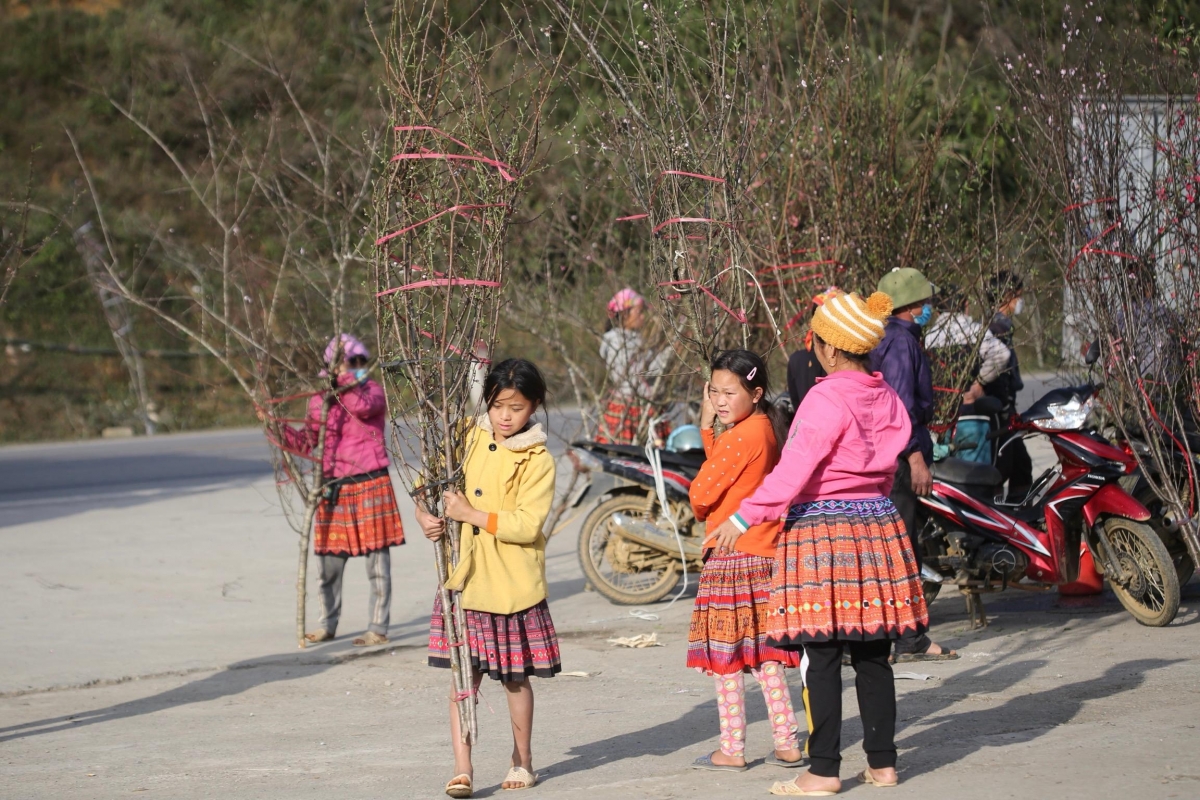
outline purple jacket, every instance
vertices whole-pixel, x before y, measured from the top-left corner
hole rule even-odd
[[[389,463],[384,444],[384,432],[386,417],[386,400],[382,387],[371,379],[340,394],[329,410],[323,467],[325,478],[339,478],[376,471],[387,467]],[[299,429],[284,427],[286,447],[309,454],[317,443],[323,396],[317,395],[310,399],[304,426]],[[353,375],[344,374],[338,378],[341,385],[346,385],[354,381]]]
[[[899,396],[908,413],[912,428],[911,437],[900,457],[906,457],[917,450],[922,453],[928,465],[934,460],[932,440],[927,425],[933,419],[934,401],[930,364],[921,341],[921,327],[915,323],[892,317],[888,321],[883,340],[870,354],[870,369],[883,375],[884,380]]]

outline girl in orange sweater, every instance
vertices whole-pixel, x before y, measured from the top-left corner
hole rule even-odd
[[[798,726],[783,668],[800,666],[800,653],[773,648],[765,641],[779,520],[758,524],[739,536],[729,534],[706,541],[706,563],[701,575],[689,633],[687,665],[714,677],[720,721],[720,749],[697,759],[692,765],[697,769],[745,771],[744,742],[746,724],[744,674],[749,671],[761,686],[773,728],[775,750],[766,762],[793,768],[805,762],[797,738]],[[700,426],[707,458],[689,491],[695,517],[714,530],[733,514],[779,461],[779,442],[786,433],[786,419],[765,396],[768,383],[766,365],[758,355],[744,349],[720,352],[711,364],[711,379],[703,391]],[[714,436],[714,419],[720,419],[726,429],[719,437]]]

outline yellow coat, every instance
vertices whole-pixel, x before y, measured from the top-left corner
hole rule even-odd
[[[462,608],[472,610],[507,615],[530,608],[546,598],[545,561],[545,539],[542,529],[551,507],[555,485],[555,464],[545,445],[546,435],[540,425],[535,425],[498,443],[493,439],[490,421],[485,413],[478,420],[469,440],[464,468],[466,495],[472,506],[491,515],[488,527],[494,527],[494,533],[462,525],[459,562],[447,581],[447,588],[461,591]]]

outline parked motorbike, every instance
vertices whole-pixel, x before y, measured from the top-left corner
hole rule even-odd
[[[950,457],[932,465],[933,487],[931,495],[920,499],[919,538],[928,601],[945,585],[955,585],[967,595],[969,610],[976,625],[986,624],[979,594],[1009,588],[1046,589],[1071,583],[1079,576],[1081,553],[1086,549],[1124,607],[1142,624],[1159,627],[1173,620],[1179,607],[1179,584],[1173,560],[1162,538],[1147,523],[1152,513],[1121,486],[1120,480],[1136,471],[1137,461],[1086,427],[1097,391],[1092,384],[1052,390],[1008,425],[1008,430],[1025,435],[1046,434],[1055,449],[1059,462],[1036,479],[1025,498],[1010,503],[1001,496],[1004,478],[994,466]]]
[[[1176,513],[1172,512],[1155,492],[1148,477],[1162,481],[1155,463],[1150,457],[1152,445],[1144,438],[1115,438],[1114,444],[1132,456],[1136,454],[1141,455],[1142,468],[1136,473],[1121,480],[1123,487],[1152,514],[1148,523],[1164,542],[1173,562],[1181,589],[1195,574],[1196,565],[1183,538],[1182,524],[1187,520],[1179,519]],[[1160,439],[1156,444],[1171,455],[1173,463],[1169,480],[1178,482],[1180,496],[1193,516],[1197,513],[1197,489],[1200,478],[1200,451],[1200,433],[1187,431],[1176,434],[1157,433]]]
[[[587,441],[574,442],[567,454],[578,469],[587,473],[586,489],[570,499],[573,506],[592,498],[600,499],[582,524],[578,549],[581,566],[590,586],[614,603],[628,605],[649,604],[665,598],[677,584],[684,568],[697,575],[703,566],[704,523],[695,520],[687,493],[705,458],[696,429],[693,442],[686,447],[646,451],[642,446],[606,444]],[[680,440],[687,431],[672,433],[674,441]]]

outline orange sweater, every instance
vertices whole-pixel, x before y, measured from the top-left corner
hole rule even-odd
[[[707,522],[707,530],[712,531],[736,512],[741,502],[755,491],[780,459],[775,435],[770,419],[764,414],[752,414],[715,439],[712,428],[701,430],[707,458],[690,488],[689,496],[696,519]],[[753,526],[737,540],[736,549],[742,552],[773,558],[780,525],[779,520],[771,520]]]

